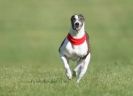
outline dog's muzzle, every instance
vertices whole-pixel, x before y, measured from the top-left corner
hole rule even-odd
[[[81,26],[80,22],[75,22],[74,25],[74,30],[79,31],[77,30],[81,30],[80,29],[82,25]]]

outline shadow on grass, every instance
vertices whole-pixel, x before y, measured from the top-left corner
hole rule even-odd
[[[32,79],[28,81],[26,81],[26,83],[37,84],[50,84],[63,83],[67,83],[69,81],[62,78],[55,78],[49,79],[45,78],[47,79],[43,78],[45,79]]]

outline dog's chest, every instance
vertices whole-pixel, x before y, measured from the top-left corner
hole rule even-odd
[[[87,45],[86,40],[83,44],[79,45],[72,45],[68,40],[64,46],[64,50],[65,48],[64,53],[68,58],[75,59],[80,58],[86,55],[87,53],[88,48]]]

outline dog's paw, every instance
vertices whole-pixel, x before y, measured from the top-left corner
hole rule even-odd
[[[67,70],[66,73],[66,75],[69,80],[72,79],[72,72],[69,70]]]
[[[75,82],[79,83],[80,81],[80,79],[79,79]]]

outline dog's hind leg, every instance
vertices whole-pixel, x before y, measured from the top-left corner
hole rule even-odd
[[[61,59],[64,65],[64,67],[66,71],[66,76],[69,78],[67,79],[72,79],[72,73],[70,68],[68,62],[67,58],[65,56],[61,56]]]
[[[81,61],[80,62],[76,68],[75,69],[77,72],[78,77],[77,82],[78,84],[79,82],[86,72],[90,61],[90,52],[85,59]]]

